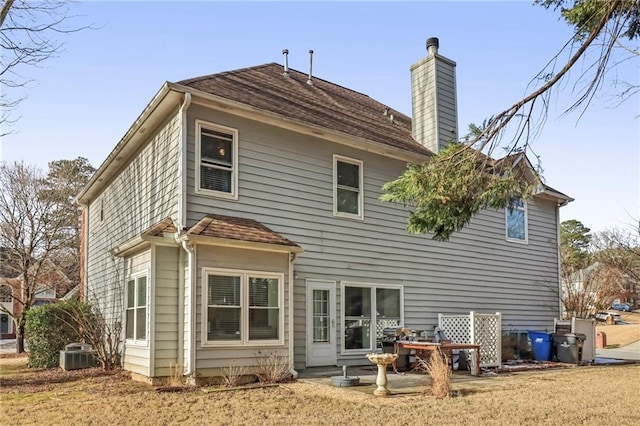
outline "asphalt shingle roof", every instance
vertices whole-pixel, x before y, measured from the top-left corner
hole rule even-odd
[[[289,68],[289,77],[283,77],[284,67],[275,63],[262,65],[188,79],[179,81],[178,84],[254,107],[302,123],[320,127],[387,145],[414,153],[429,155],[433,153],[414,140],[411,135],[411,119],[398,111],[391,110],[385,115],[387,106],[365,95],[319,78],[313,76],[313,85],[307,83],[308,75]],[[392,113],[395,120],[389,120]]]
[[[205,216],[201,220],[188,230],[187,234],[242,241],[260,243],[271,244],[294,247],[300,247],[278,233],[273,231],[255,220],[228,216],[210,214]]]

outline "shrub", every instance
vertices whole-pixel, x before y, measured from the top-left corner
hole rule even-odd
[[[439,350],[433,350],[429,362],[418,357],[420,368],[427,372],[431,378],[430,394],[439,398],[446,398],[452,396],[451,378],[452,374],[445,355]]]
[[[59,353],[68,344],[82,340],[80,328],[72,319],[69,311],[90,311],[89,305],[76,301],[69,301],[45,305],[30,309],[26,314],[26,322],[25,331],[27,346],[29,350],[28,366],[32,368],[39,368],[44,367],[49,368],[59,366]]]
[[[273,352],[266,354],[260,351],[259,350],[256,357],[257,367],[256,376],[259,382],[268,384],[284,382],[291,379],[291,375],[288,357],[279,355],[275,352]]]

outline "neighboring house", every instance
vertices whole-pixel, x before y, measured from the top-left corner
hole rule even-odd
[[[428,235],[411,235],[406,232],[408,208],[379,201],[383,184],[397,178],[410,162],[424,162],[457,134],[455,63],[437,53],[437,44],[431,39],[428,56],[411,67],[413,119],[355,91],[274,63],[164,84],[76,199],[84,208],[85,279],[81,293],[124,327],[123,364],[139,378],[168,377],[174,364],[183,367],[185,376],[203,378],[220,375],[223,368],[236,365],[255,366],[257,354],[276,353],[289,358],[296,369],[323,365],[368,364],[365,354],[374,351],[385,326],[405,325],[414,329],[433,330],[439,313],[501,312],[506,326],[516,329],[550,329],[560,314],[558,239],[559,208],[572,199],[543,185],[532,199],[505,211],[483,211],[447,242],[436,242]]]
[[[7,268],[8,260],[2,259],[5,266],[1,271],[7,276],[0,276],[0,338],[15,338],[15,325],[13,319],[20,315],[23,310],[23,279],[20,275],[16,275],[15,268]],[[32,303],[34,307],[49,303],[56,301],[59,297],[67,292],[72,283],[62,270],[49,260],[45,260],[39,272],[36,284],[36,291]]]
[[[635,308],[636,302],[640,299],[637,293],[638,285],[629,275],[622,272],[615,268],[600,262],[595,262],[585,268],[578,270],[563,281],[563,289],[565,297],[573,294],[581,297],[583,302],[588,301],[592,312],[598,309],[607,309],[614,303],[627,303]]]

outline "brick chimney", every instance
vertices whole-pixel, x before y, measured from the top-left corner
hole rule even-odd
[[[458,136],[456,87],[455,72],[456,63],[438,53],[439,42],[438,38],[429,38],[426,43],[428,56],[410,67],[411,75],[412,101],[412,135],[415,140],[432,151],[437,153],[441,149],[451,140],[457,140]]]

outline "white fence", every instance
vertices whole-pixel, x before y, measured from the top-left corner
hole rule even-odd
[[[480,367],[496,367],[501,365],[502,353],[501,355],[502,344],[501,340],[502,334],[501,317],[501,313],[489,314],[478,313],[471,311],[469,315],[454,315],[438,314],[438,327],[445,332],[448,338],[455,343],[468,343],[480,345]]]

